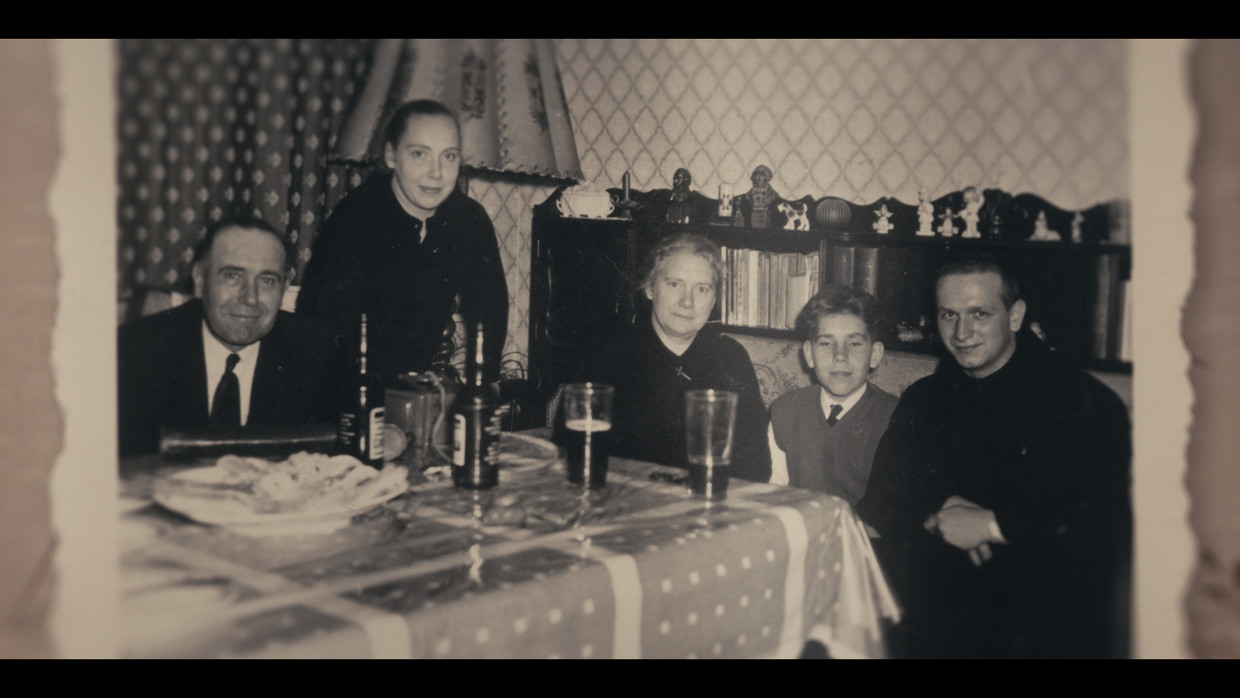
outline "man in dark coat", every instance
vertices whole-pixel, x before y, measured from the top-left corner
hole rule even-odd
[[[994,257],[976,256],[950,262],[940,273],[936,287],[939,330],[951,358],[942,360],[936,372],[910,386],[901,398],[877,451],[867,492],[856,508],[863,519],[881,534],[874,546],[906,611],[904,621],[893,630],[893,655],[917,657],[1121,657],[1127,654],[1129,579],[1131,570],[1130,429],[1126,408],[1116,395],[1091,376],[1050,351],[1033,335],[1020,332],[1026,309],[1015,280]]]
[[[226,220],[212,226],[203,238],[192,270],[196,299],[165,312],[124,324],[118,335],[120,448],[122,456],[158,451],[161,428],[211,425],[238,426],[331,421],[342,352],[336,352],[327,338],[306,320],[278,309],[292,274],[290,250],[283,237],[270,225],[258,220]]]

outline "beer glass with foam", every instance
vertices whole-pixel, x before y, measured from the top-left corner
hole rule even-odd
[[[588,481],[590,489],[605,487],[609,454],[609,440],[612,423],[612,401],[614,390],[612,386],[596,383],[567,384],[564,393],[568,480],[577,485]]]

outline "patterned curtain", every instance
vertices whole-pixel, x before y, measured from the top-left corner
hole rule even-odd
[[[327,212],[362,179],[366,171],[327,161],[336,136],[368,69],[374,42],[367,40],[318,39],[172,40],[120,40],[118,140],[119,298],[126,299],[143,287],[185,292],[191,289],[189,269],[193,247],[208,225],[226,215],[254,215],[287,232],[298,247],[298,274],[309,256],[308,247]]]

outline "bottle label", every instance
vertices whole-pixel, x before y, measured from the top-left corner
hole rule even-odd
[[[370,410],[369,430],[369,434],[371,457],[374,460],[383,460],[385,455],[383,436],[383,432],[385,416],[385,409],[382,407],[377,407]]]
[[[464,414],[456,414],[454,418],[453,435],[453,466],[465,466],[466,417]]]
[[[351,446],[356,441],[356,430],[355,428],[356,418],[354,414],[349,412],[341,412],[338,431],[338,443],[343,447]]]
[[[500,442],[503,420],[508,412],[508,405],[501,405],[494,409],[484,428],[487,443],[484,458],[489,465],[498,466],[500,453]]]

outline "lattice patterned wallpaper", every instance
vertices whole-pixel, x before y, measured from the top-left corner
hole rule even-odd
[[[1124,42],[1120,40],[559,40],[557,48],[584,172],[603,186],[616,186],[627,168],[637,188],[668,187],[677,167],[688,167],[698,190],[714,197],[720,182],[737,183],[736,192],[747,191],[749,173],[761,163],[774,169],[773,186],[785,197],[834,195],[864,204],[886,195],[915,202],[919,185],[937,196],[971,185],[1034,192],[1063,207],[1077,208],[1128,195]]]
[[[479,175],[470,179],[469,190],[471,197],[481,202],[491,217],[495,227],[505,268],[510,297],[508,335],[504,350],[506,358],[511,354],[521,354],[521,365],[527,366],[529,323],[529,303],[532,208],[553,193],[555,187],[548,185],[514,184],[498,175]],[[463,328],[458,328],[458,332],[463,338]],[[463,353],[458,363],[464,364]]]

